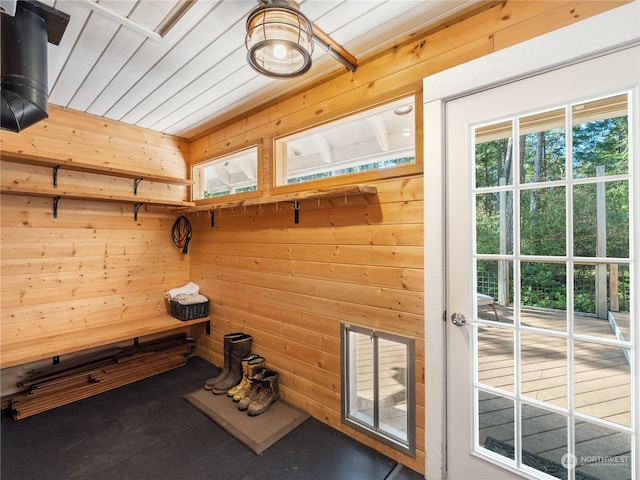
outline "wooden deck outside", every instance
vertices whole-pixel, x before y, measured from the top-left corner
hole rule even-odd
[[[379,418],[380,428],[386,432],[405,440],[407,436],[407,408],[406,379],[407,349],[405,345],[379,339]],[[357,380],[357,411],[366,418],[373,419],[374,398],[373,377],[373,351],[370,344],[370,339],[364,335],[359,335],[357,345],[358,351]]]
[[[629,427],[631,423],[631,379],[630,366],[623,349],[582,341],[574,341],[574,408],[578,412]],[[569,406],[567,343],[564,338],[523,331],[521,335],[521,393],[526,397],[565,408]],[[575,429],[576,459],[576,479],[618,480],[631,478],[630,435],[589,422],[577,421]],[[564,416],[523,402],[522,413],[522,440],[523,462],[558,478],[567,478],[567,471],[561,464],[567,449],[567,421]],[[513,392],[515,381],[513,330],[481,325],[478,329],[478,376],[480,383]],[[510,399],[485,392],[480,392],[479,445],[513,459],[515,407]],[[565,330],[566,316],[564,312],[531,310],[523,311],[522,324],[552,330]],[[608,320],[576,315],[574,323],[576,333],[616,339]],[[513,317],[511,309],[497,306],[501,323],[513,323]],[[629,314],[613,314],[627,336],[629,329]],[[494,313],[490,310],[481,312],[480,317],[495,320]]]

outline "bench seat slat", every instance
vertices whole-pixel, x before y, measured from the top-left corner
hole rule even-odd
[[[210,316],[184,321],[178,320],[168,314],[163,314],[146,317],[138,318],[100,326],[75,330],[49,335],[9,341],[3,338],[0,347],[0,368],[5,368],[101,346],[109,344],[133,339],[137,337],[159,333],[210,321]]]

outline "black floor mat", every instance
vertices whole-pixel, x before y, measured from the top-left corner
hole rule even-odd
[[[52,480],[152,480],[232,480],[325,480],[381,480],[386,478],[396,465],[395,461],[311,418],[258,457],[184,400],[182,396],[202,386],[206,379],[216,374],[218,369],[202,359],[194,357],[185,366],[93,397],[18,421],[4,414],[1,424],[1,464],[0,477],[4,480],[22,480],[36,478]],[[416,480],[423,477],[404,467],[398,479]]]

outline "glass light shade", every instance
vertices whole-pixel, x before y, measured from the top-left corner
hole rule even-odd
[[[305,16],[294,8],[284,4],[269,4],[257,7],[249,15],[246,26],[247,31],[245,42],[248,51],[247,56],[249,64],[257,71],[263,75],[277,78],[289,78],[301,75],[310,69],[314,43],[311,24]]]

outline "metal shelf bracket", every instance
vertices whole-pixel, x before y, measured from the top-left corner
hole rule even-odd
[[[53,218],[57,218],[58,216],[58,203],[61,197],[60,196],[56,196],[52,198],[53,202]]]
[[[57,165],[53,167],[52,175],[53,187],[57,189],[58,171],[61,165]]]
[[[134,181],[134,190],[133,188],[134,195],[137,195],[137,191],[139,184],[145,179],[143,178],[135,178]]]
[[[300,209],[299,207],[299,203],[297,200],[293,202],[294,204],[294,223],[297,224],[299,223],[299,213]]]

